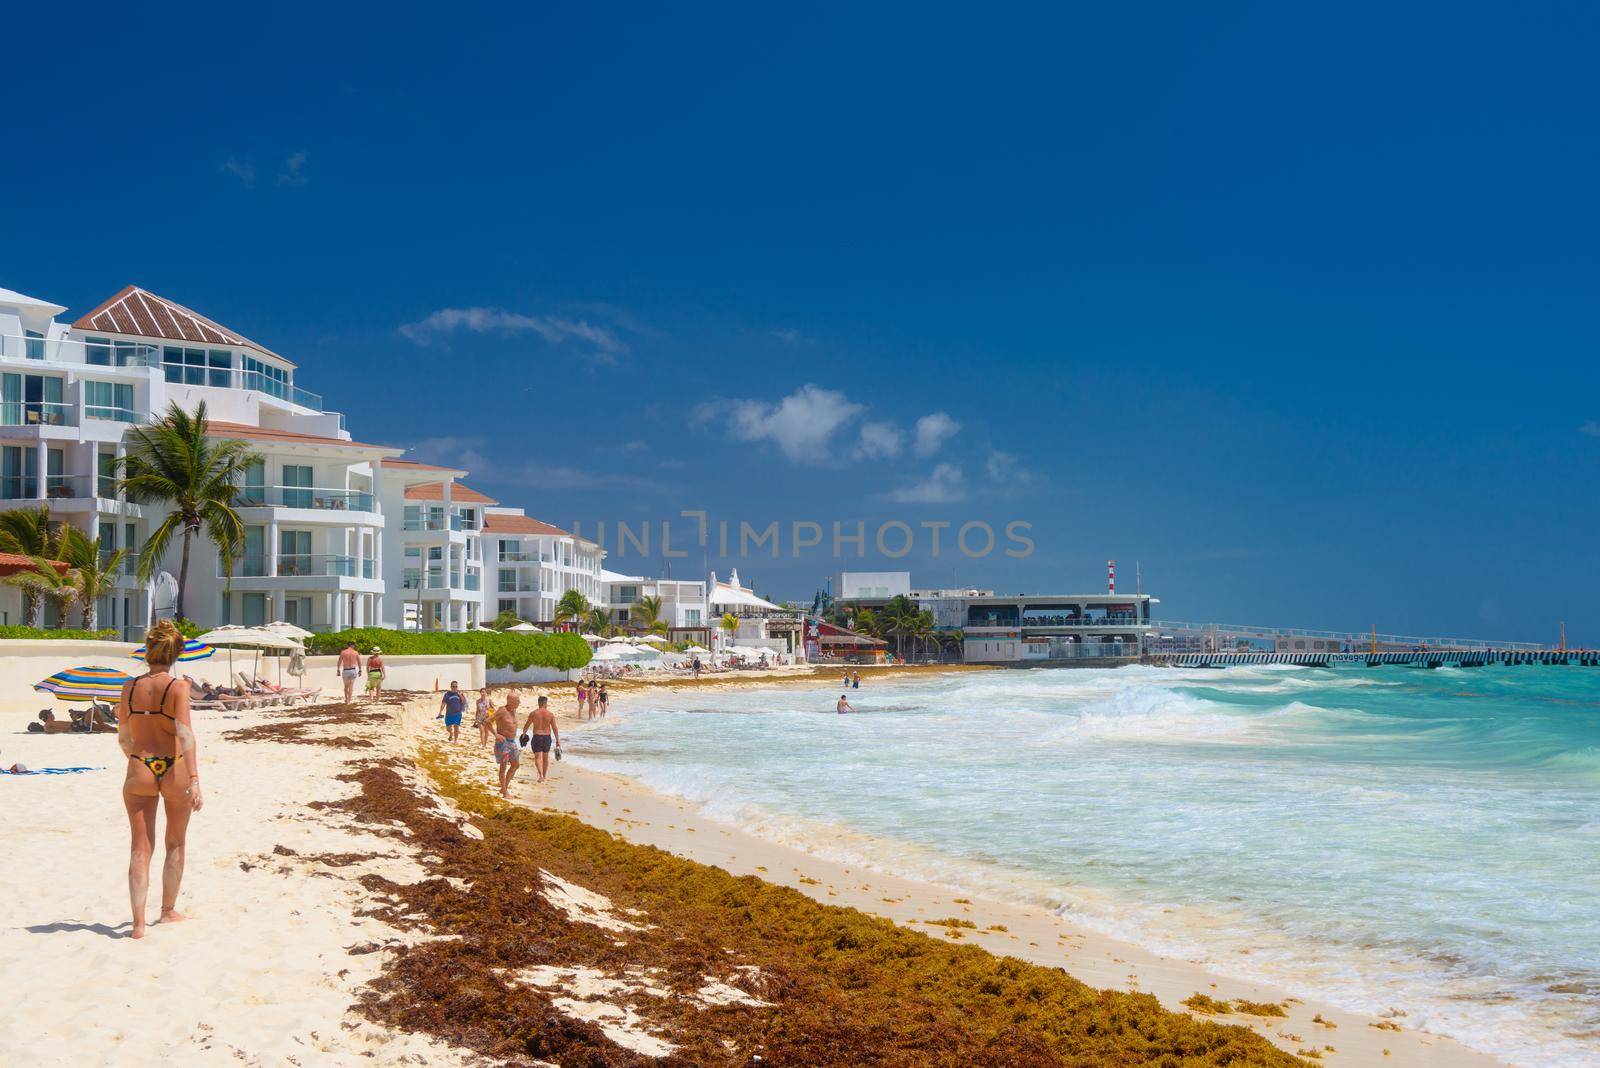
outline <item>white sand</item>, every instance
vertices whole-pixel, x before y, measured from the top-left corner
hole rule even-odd
[[[414,753],[418,738],[443,739],[429,701],[418,701],[387,731],[360,724],[326,727],[328,733],[374,738],[379,748],[357,750],[219,739],[221,731],[263,722],[260,713],[203,719],[199,725],[207,805],[191,824],[189,867],[180,904],[192,917],[182,924],[152,926],[142,942],[126,939],[127,824],[119,793],[125,764],[112,735],[27,735],[20,717],[1,718],[0,765],[91,765],[101,769],[76,776],[0,777],[0,804],[6,813],[7,894],[0,896],[0,1032],[9,1044],[5,1064],[479,1064],[484,1060],[418,1036],[386,1032],[348,1011],[360,988],[379,971],[383,952],[349,955],[349,947],[411,938],[353,913],[370,900],[354,879],[370,870],[404,881],[420,871],[404,841],[350,830],[343,818],[308,809],[307,801],[345,798],[356,788],[333,779],[347,758]],[[523,803],[573,814],[598,827],[733,871],[790,885],[826,903],[852,906],[906,923],[955,916],[1008,931],[963,931],[964,941],[1067,970],[1092,985],[1152,992],[1171,1008],[1194,992],[1278,1002],[1285,992],[1213,977],[1196,963],[1162,958],[1072,926],[1045,910],[973,898],[951,889],[853,869],[755,838],[625,780],[553,763],[550,783],[534,785],[528,762],[514,791]],[[1322,1006],[1293,1004],[1287,1020],[1224,1019],[1253,1026],[1286,1049],[1336,1047],[1323,1063],[1447,1066],[1487,1066],[1498,1062],[1424,1033],[1376,1031],[1369,1020]],[[647,974],[586,977],[554,973],[521,979],[561,987],[559,1008],[602,1025],[618,1042],[652,1057],[668,1051],[671,1037],[651,1033],[607,982],[628,982],[639,997],[652,985]],[[577,920],[607,923],[623,939],[629,925],[650,922],[575,884],[548,886]],[[378,853],[370,862],[336,870],[272,852],[279,844],[300,853]],[[459,761],[474,779],[492,786],[495,766],[473,733],[458,749]],[[698,999],[708,1006],[735,995],[730,976],[707,976]],[[582,727],[564,722],[567,746],[581,752]],[[151,918],[159,906],[159,852],[152,870]],[[1310,1021],[1316,1011],[1338,1026],[1329,1030]]]

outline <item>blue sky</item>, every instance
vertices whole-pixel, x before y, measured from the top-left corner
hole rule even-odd
[[[472,484],[554,523],[676,520],[675,543],[692,532],[680,509],[786,529],[783,559],[726,560],[766,593],[806,598],[839,564],[827,550],[789,556],[789,523],[867,523],[868,556],[845,565],[910,567],[918,582],[1057,591],[1100,589],[1108,557],[1131,586],[1135,559],[1168,617],[1551,640],[1561,618],[1574,638],[1600,644],[1596,477],[1600,461],[1596,16],[1586,5],[1221,5],[890,6],[461,8],[442,15],[330,4],[152,12],[88,5],[71,25],[31,8],[8,21],[8,165],[0,170],[0,284],[85,309],[130,281],[192,306],[290,356],[363,440],[425,444],[417,458],[472,464]],[[928,558],[925,522],[1030,522],[1033,555]],[[871,533],[893,519],[922,536],[901,562],[875,556]],[[631,552],[618,570],[660,570]]]

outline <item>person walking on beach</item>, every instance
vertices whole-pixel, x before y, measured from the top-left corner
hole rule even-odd
[[[700,677],[702,665],[698,656],[695,656],[692,660],[692,671],[693,677],[697,679]]]
[[[577,714],[579,718],[587,718],[587,709],[589,697],[587,683],[585,679],[580,679],[576,686]]]
[[[600,683],[598,690],[598,697],[597,702],[598,714],[600,718],[605,718],[608,710],[609,702],[609,694],[605,683]]]
[[[450,687],[441,697],[441,708],[449,742],[458,742],[465,704],[465,696],[459,689],[457,681],[452,680]]]
[[[353,702],[353,689],[361,667],[361,658],[353,642],[346,642],[338,656],[337,665],[337,673],[343,682],[344,696],[344,703],[348,705]]]
[[[852,689],[860,689],[861,679],[859,671],[854,671],[853,675]]]
[[[535,708],[530,714],[523,728],[523,740],[529,743],[538,777],[537,782],[546,782],[552,740],[559,753],[559,732],[554,715],[549,710],[547,697],[540,695]]]
[[[489,698],[489,693],[486,686],[480,693],[475,706],[475,725],[480,731],[480,746],[488,746],[492,730],[490,720],[494,710]]]
[[[493,716],[492,724],[495,737],[494,752],[499,771],[500,793],[502,797],[509,798],[509,787],[520,765],[520,749],[516,735],[516,712],[520,704],[520,696],[514,690],[508,697],[504,706]]]
[[[383,684],[386,679],[386,669],[381,654],[381,647],[374,646],[366,664],[367,681],[366,686],[370,701],[374,703],[380,701]]]
[[[185,639],[170,619],[159,619],[145,635],[147,673],[124,684],[117,708],[119,745],[129,761],[122,792],[132,834],[128,881],[132,920],[131,938],[140,939],[145,935],[150,862],[153,854],[158,801],[166,817],[160,923],[178,922],[186,918],[175,909],[185,866],[187,828],[192,813],[202,809],[196,738],[191,725],[189,685],[178,685],[170,670],[182,651]]]
[[[848,702],[845,694],[842,694],[837,704],[836,708],[837,714],[843,714],[856,712]]]

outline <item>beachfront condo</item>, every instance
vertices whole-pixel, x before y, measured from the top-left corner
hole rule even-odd
[[[491,558],[489,569],[491,579],[481,596],[484,618],[491,620],[506,610],[529,623],[553,623],[558,604],[569,591],[577,590],[593,607],[602,608],[606,605],[602,563],[606,552],[596,543],[530,516],[518,508],[490,507],[485,510],[483,531]]]
[[[621,626],[636,626],[635,605],[649,598],[657,598],[660,602],[659,619],[666,624],[673,640],[703,641],[708,636],[709,609],[706,581],[632,576],[603,570],[601,576],[604,587],[604,605],[610,620]]]
[[[405,629],[436,630],[468,630],[478,625],[482,618],[485,567],[483,533],[485,510],[496,501],[459,481],[467,472],[402,459],[384,464],[381,487],[388,516],[400,516],[399,530],[391,533],[391,546],[385,569],[390,591],[387,626]]]
[[[165,512],[161,506],[132,504],[116,495],[117,462],[126,454],[130,430],[160,417],[173,402],[191,412],[204,401],[219,436],[248,437],[266,459],[244,491],[259,495],[247,510],[252,530],[231,591],[213,549],[201,539],[193,547],[185,609],[202,625],[278,616],[330,627],[365,611],[376,612],[377,576],[363,580],[359,561],[348,576],[342,558],[358,558],[364,543],[381,537],[381,520],[371,512],[346,509],[332,525],[315,500],[370,489],[370,464],[388,450],[351,444],[340,414],[325,411],[320,397],[296,386],[294,363],[209,318],[139,287],[128,286],[69,325],[57,319],[64,306],[0,289],[0,509],[49,507],[52,524],[69,523],[100,539],[102,550],[136,553]],[[98,624],[133,634],[146,624],[152,607],[150,590],[135,580],[136,558],[125,562],[126,575],[98,606]],[[20,622],[18,604],[0,594],[0,622]],[[43,623],[55,625],[55,611],[47,603]],[[163,569],[177,571],[176,550]]]
[[[0,510],[48,507],[52,526],[68,523],[99,539],[103,552],[129,551],[110,592],[97,603],[97,624],[136,637],[155,612],[172,612],[171,583],[139,583],[137,554],[168,509],[124,500],[115,487],[133,429],[159,420],[173,403],[192,413],[205,402],[212,438],[243,440],[261,459],[244,474],[237,506],[246,534],[230,569],[204,537],[193,541],[184,610],[200,627],[284,620],[313,631],[362,626],[466,630],[498,611],[493,569],[485,564],[484,522],[495,501],[459,481],[469,473],[400,458],[405,449],[354,441],[341,414],[326,410],[321,397],[298,386],[294,362],[199,313],[135,285],[127,287],[68,325],[61,305],[0,288]],[[551,529],[509,550],[542,565],[513,578],[541,592],[525,618],[549,620],[562,593],[574,587],[600,603],[600,547]],[[22,623],[21,592],[0,583],[0,625]],[[179,549],[175,540],[156,572],[177,575]],[[54,602],[45,602],[40,622],[50,628],[64,621]]]

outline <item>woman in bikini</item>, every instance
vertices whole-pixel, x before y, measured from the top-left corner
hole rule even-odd
[[[589,693],[586,680],[580,679],[576,684],[577,716],[582,719],[587,719]]]
[[[492,730],[490,719],[494,714],[494,708],[490,700],[487,686],[480,693],[475,705],[475,725],[480,731],[480,746],[487,748]]]
[[[190,689],[169,673],[183,648],[184,638],[171,621],[162,619],[149,629],[146,636],[147,673],[124,685],[118,707],[118,741],[129,762],[122,793],[131,828],[131,854],[128,879],[132,917],[132,938],[145,936],[149,868],[153,852],[158,801],[164,804],[166,823],[160,923],[175,922],[185,918],[175,910],[185,863],[186,833],[191,814],[202,807],[196,743],[190,717]]]

